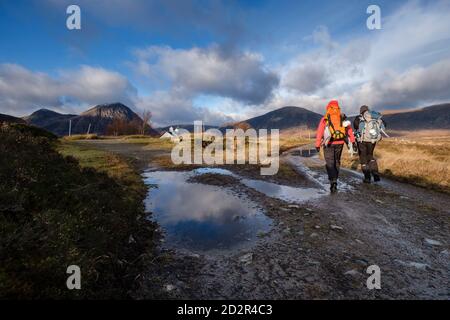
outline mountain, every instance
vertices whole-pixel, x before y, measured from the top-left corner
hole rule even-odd
[[[435,105],[416,110],[404,112],[392,113],[385,114],[383,117],[389,130],[406,130],[437,129],[450,129],[450,103],[445,104]]]
[[[79,115],[66,114],[62,114],[46,109],[41,109],[24,118],[28,123],[48,130],[60,136],[68,135],[71,121],[71,134],[84,134],[88,132],[103,135],[107,134],[108,128],[114,121],[119,120],[115,123],[121,122],[121,130],[124,130],[124,134],[129,134],[136,133],[136,128],[142,127],[143,121],[139,116],[128,107],[121,103],[106,104],[98,105],[86,111]],[[151,135],[157,135],[158,133],[149,127],[146,132]]]
[[[13,123],[20,123],[24,124],[26,123],[23,119],[8,115],[0,113],[0,123],[4,122]]]
[[[114,103],[112,104],[105,104],[96,106],[84,112],[78,116],[72,118],[72,133],[76,134],[81,133],[85,133],[89,130],[90,133],[95,133],[101,135],[107,134],[107,127],[115,120],[121,120],[127,123],[135,122],[138,127],[142,126],[142,119],[128,107],[120,103]],[[89,129],[89,124],[92,127]]]
[[[267,113],[263,115],[248,119],[234,125],[237,126],[240,124],[246,123],[256,130],[263,129],[277,129],[284,130],[302,126],[305,126],[309,128],[316,128],[322,116],[319,114],[300,107],[288,106]],[[225,128],[231,127],[230,125]]]
[[[69,124],[69,120],[77,116],[76,115],[70,114],[61,114],[57,112],[51,110],[45,109],[39,109],[30,115],[23,118],[27,123],[38,127],[43,128],[58,135],[64,135],[68,133]]]

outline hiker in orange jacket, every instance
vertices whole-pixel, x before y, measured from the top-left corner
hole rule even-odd
[[[324,146],[324,156],[326,163],[326,168],[330,184],[330,189],[331,193],[337,192],[337,182],[339,175],[341,157],[344,144],[349,140],[355,152],[357,147],[351,124],[341,112],[338,101],[333,100],[329,102],[325,116],[320,121],[317,130],[315,147],[318,152],[320,151],[320,147]]]

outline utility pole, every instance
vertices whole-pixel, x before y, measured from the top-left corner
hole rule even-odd
[[[71,135],[71,118],[69,121],[69,138]]]

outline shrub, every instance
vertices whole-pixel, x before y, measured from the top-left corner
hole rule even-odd
[[[81,169],[74,158],[61,156],[55,149],[56,140],[51,135],[31,127],[3,125],[0,129],[0,232],[0,298],[125,298],[133,287],[134,279],[142,270],[145,258],[150,256],[154,226],[145,217],[141,194],[134,192],[107,175],[88,168]],[[66,286],[66,268],[72,264],[80,266],[82,275],[82,290],[69,291]]]

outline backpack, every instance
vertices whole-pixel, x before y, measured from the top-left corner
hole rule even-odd
[[[331,141],[340,140],[344,140],[346,137],[346,130],[343,126],[343,120],[340,109],[338,105],[333,105],[328,108],[324,118],[325,118],[326,126],[325,130],[329,130],[330,138]]]
[[[360,116],[360,122],[358,130],[358,142],[369,142],[374,143],[380,141],[382,138],[382,133],[385,129],[381,113],[374,111],[368,111],[361,115]]]

